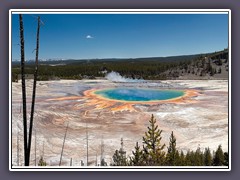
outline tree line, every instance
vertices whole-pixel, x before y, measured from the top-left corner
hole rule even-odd
[[[38,76],[38,80],[42,80],[67,79],[72,79],[79,80],[84,78],[93,79],[97,77],[104,77],[108,73],[112,71],[118,72],[121,75],[128,78],[138,79],[155,80],[160,80],[173,79],[177,78],[182,75],[187,74],[193,74],[199,76],[204,76],[208,74],[212,76],[217,73],[221,73],[221,70],[219,70],[222,64],[221,58],[226,58],[225,64],[227,63],[227,59],[228,51],[224,51],[221,55],[216,56],[208,54],[209,55],[197,55],[187,56],[173,57],[167,60],[162,60],[162,58],[152,58],[130,59],[108,60],[93,60],[89,61],[83,60],[66,60],[62,62],[58,61],[53,63],[53,65],[51,61],[47,62],[40,61],[39,64]],[[12,81],[17,81],[17,75],[20,74],[20,65],[15,63],[12,66]],[[28,62],[25,66],[25,70],[26,74],[34,74],[34,64]],[[208,56],[208,60],[204,59]],[[216,70],[216,66],[218,67]]]
[[[141,147],[137,141],[134,149],[131,153],[131,155],[127,156],[127,153],[124,149],[124,142],[122,137],[121,140],[121,148],[115,151],[112,157],[112,163],[108,164],[107,163],[104,158],[101,158],[100,166],[162,166],[229,166],[229,157],[228,152],[223,152],[221,144],[218,146],[216,150],[211,152],[210,148],[208,147],[203,150],[199,147],[195,150],[189,150],[184,153],[184,151],[177,148],[177,141],[173,131],[171,133],[168,146],[167,146],[161,142],[162,138],[161,136],[162,132],[156,123],[156,119],[153,115],[149,121],[149,126],[147,127],[147,131],[142,138],[142,145]],[[47,164],[41,155],[41,157],[38,163],[38,166],[47,166]]]
[[[50,80],[55,78],[66,79],[76,79],[91,78],[93,79],[97,77],[105,77],[106,73],[113,71],[117,72],[121,75],[127,77],[127,78],[152,80],[156,79],[167,79],[167,76],[162,72],[181,66],[186,66],[190,64],[191,60],[187,59],[188,60],[171,61],[167,62],[165,61],[146,59],[141,60],[125,60],[103,61],[105,60],[100,61],[94,60],[96,61],[78,61],[74,63],[68,63],[64,65],[56,65],[52,66],[48,64],[39,64],[38,76],[38,80]],[[17,75],[20,74],[20,66],[17,64],[12,65],[12,81],[16,81]],[[26,74],[33,74],[34,70],[34,66],[31,64],[26,64],[25,69]]]
[[[169,140],[169,144],[166,151],[164,151],[166,145],[161,143],[161,136],[162,130],[160,130],[156,124],[156,120],[153,115],[149,121],[148,131],[144,135],[142,139],[142,148],[137,141],[136,145],[131,155],[127,157],[126,152],[123,147],[123,139],[121,139],[121,148],[118,150],[116,150],[112,158],[113,160],[112,166],[229,166],[228,152],[223,152],[221,144],[218,146],[215,152],[212,153],[209,148],[205,148],[203,152],[199,146],[196,150],[197,151],[189,150],[185,153],[177,148],[176,143],[177,142],[173,132],[171,134]]]

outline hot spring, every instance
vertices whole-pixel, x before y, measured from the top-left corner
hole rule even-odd
[[[166,90],[152,89],[132,88],[112,88],[114,89],[109,89],[97,90],[93,93],[104,98],[115,100],[126,101],[147,101],[145,102],[154,101],[169,100],[173,99],[178,98],[184,95],[186,93],[182,90]]]

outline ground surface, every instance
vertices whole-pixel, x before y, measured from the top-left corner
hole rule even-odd
[[[156,117],[159,127],[163,130],[162,137],[162,143],[168,144],[171,131],[173,131],[177,139],[177,147],[185,151],[189,149],[196,150],[197,146],[203,148],[208,147],[214,151],[220,143],[224,151],[228,151],[228,81],[222,80],[192,80],[154,81],[134,83],[116,83],[105,80],[62,80],[60,81],[43,81],[37,83],[36,107],[34,121],[34,125],[31,160],[31,165],[35,165],[35,129],[36,131],[36,156],[37,162],[42,155],[49,165],[58,165],[65,131],[68,124],[68,129],[63,154],[62,165],[69,165],[72,157],[72,165],[76,166],[79,165],[81,160],[86,164],[87,145],[86,134],[88,134],[89,154],[89,161],[91,165],[95,165],[96,159],[99,165],[101,154],[109,164],[111,162],[111,158],[115,150],[120,148],[120,139],[123,138],[124,148],[130,156],[137,140],[141,145],[143,133],[147,130],[148,122],[152,114]],[[119,87],[124,87],[167,88],[194,90],[199,94],[181,102],[175,103],[131,104],[131,105],[119,102],[98,101],[84,92],[87,90],[103,88]],[[12,83],[12,153],[13,165],[17,165],[17,136],[19,140],[19,165],[23,164],[23,150],[21,96],[21,83]],[[27,80],[28,114],[30,113],[30,107],[32,87],[32,81]]]

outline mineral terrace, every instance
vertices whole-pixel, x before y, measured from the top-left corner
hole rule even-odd
[[[150,81],[131,83],[123,83],[111,82],[107,80],[61,80],[59,81],[45,81],[37,82],[37,89],[35,110],[33,136],[31,156],[31,165],[35,165],[35,144],[37,161],[43,156],[48,165],[54,166],[59,164],[65,131],[68,125],[68,128],[63,153],[62,165],[69,166],[72,157],[72,166],[80,166],[81,160],[86,166],[87,144],[88,140],[89,165],[95,165],[100,163],[100,158],[104,157],[109,164],[115,150],[120,148],[120,141],[123,137],[124,147],[128,155],[130,155],[137,141],[141,144],[144,133],[147,129],[152,114],[156,117],[159,128],[163,130],[162,135],[162,143],[168,144],[171,131],[173,131],[177,139],[177,147],[185,152],[189,149],[194,150],[199,147],[203,149],[207,147],[214,151],[220,143],[224,151],[228,151],[228,132],[229,128],[228,107],[228,80],[186,80]],[[114,87],[137,87],[165,89],[182,89],[192,91],[196,93],[177,102],[141,103],[132,103],[116,102],[105,100],[100,100],[96,98],[89,93],[92,89],[111,88]],[[12,83],[12,119],[10,119],[12,138],[12,161],[13,165],[17,165],[17,148],[19,151],[19,165],[23,165],[22,105],[21,82],[17,83]],[[27,79],[27,98],[28,114],[30,114],[32,85],[32,81]]]

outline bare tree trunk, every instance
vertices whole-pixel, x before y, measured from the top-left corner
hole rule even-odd
[[[17,166],[19,166],[19,130],[18,128],[17,137]]]
[[[101,147],[100,151],[101,149],[101,154],[100,163],[100,165],[103,159],[104,147],[103,139],[103,135],[102,137],[101,142]]]
[[[44,148],[45,146],[44,141],[43,139],[43,145],[42,156],[44,159]]]
[[[22,94],[23,112],[23,126],[24,144],[24,164],[25,166],[29,166],[29,162],[27,146],[27,118],[26,101],[26,94],[25,77],[25,62],[24,45],[24,32],[23,23],[23,19],[21,14],[19,14],[20,30],[20,35],[21,53],[21,70],[22,88]]]
[[[68,127],[69,124],[67,124],[67,125],[64,137],[62,148],[60,159],[59,166],[61,166],[62,158],[64,148],[66,136],[67,135]]]
[[[87,151],[87,159],[86,166],[88,166],[88,131],[87,120],[86,122],[86,137]]]
[[[37,164],[36,151],[36,137],[37,139],[36,134],[36,126],[35,128],[35,167]]]
[[[70,166],[72,166],[72,157],[70,160]]]
[[[34,110],[35,100],[36,90],[36,86],[38,71],[38,60],[39,44],[39,39],[40,23],[40,18],[38,15],[38,21],[37,34],[36,51],[35,65],[34,80],[33,86],[32,101],[31,112],[30,121],[28,143],[28,161],[30,161],[31,149],[32,133],[33,122]]]

